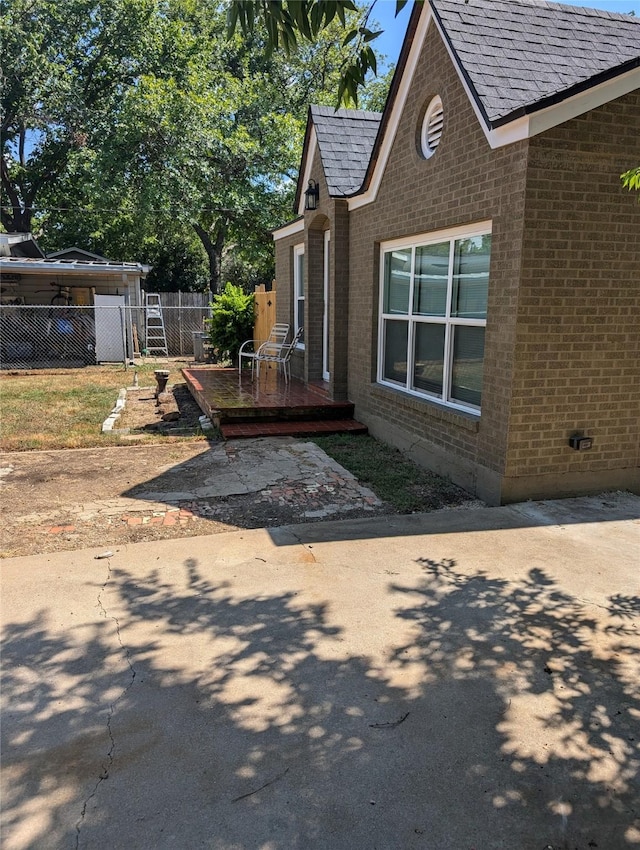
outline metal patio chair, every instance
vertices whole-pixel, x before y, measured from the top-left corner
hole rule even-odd
[[[251,361],[251,376],[253,381],[254,373],[254,368],[258,352],[263,346],[268,346],[268,350],[273,353],[277,353],[286,342],[290,328],[290,324],[280,323],[276,323],[271,330],[268,339],[261,341],[256,344],[253,339],[246,340],[241,346],[239,350],[238,362],[239,376],[241,378],[242,370],[242,364],[243,358]]]
[[[255,360],[259,383],[260,375],[260,367],[262,363],[275,363],[282,371],[286,384],[290,379],[290,360],[293,352],[303,336],[303,328],[300,328],[295,335],[290,343],[286,343],[279,346],[270,346],[268,342],[260,346],[255,356]]]

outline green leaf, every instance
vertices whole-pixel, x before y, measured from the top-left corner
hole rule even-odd
[[[347,34],[342,42],[343,46],[345,46],[358,36],[360,30],[356,29],[351,29]]]
[[[624,187],[629,189],[631,191],[640,191],[640,165],[625,172],[620,176]]]

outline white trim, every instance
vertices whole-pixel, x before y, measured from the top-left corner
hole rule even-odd
[[[529,136],[533,136],[545,131],[640,88],[640,68],[636,68],[582,92],[548,108],[535,112],[529,116],[530,129]]]
[[[329,320],[330,312],[329,308],[330,290],[330,253],[331,233],[329,229],[324,232],[324,254],[323,277],[323,362],[323,381],[330,381],[329,344]]]
[[[492,220],[486,220],[468,225],[462,225],[434,232],[416,234],[398,239],[384,241],[380,243],[381,254],[390,250],[412,247],[419,244],[420,246],[437,243],[449,239],[472,237],[492,233]],[[381,269],[382,275],[385,270]]]
[[[404,111],[410,87],[430,24],[433,19],[491,149],[499,148],[536,135],[633,91],[640,88],[640,68],[636,68],[546,108],[528,115],[518,117],[503,126],[490,129],[474,98],[452,50],[429,6],[425,2],[414,36],[402,77],[385,132],[369,187],[366,191],[346,200],[350,211],[375,202],[395,138],[401,117]]]
[[[300,266],[299,262],[300,258],[305,256],[305,246],[303,242],[293,247],[293,309],[294,313],[293,317],[294,333],[297,333],[299,329],[298,314],[299,301],[306,302],[306,282],[307,272],[305,263],[303,267],[303,276],[302,280],[303,288],[303,295],[299,296],[300,280],[299,272]],[[304,342],[298,342],[296,347],[302,349],[306,348]],[[303,306],[303,316],[304,314],[304,304]]]
[[[486,318],[451,317],[451,306],[453,286],[453,266],[455,250],[450,247],[445,314],[440,316],[413,315],[416,248],[446,241],[455,243],[457,239],[492,234],[492,222],[488,221],[424,234],[417,234],[412,236],[380,243],[378,326],[378,336],[376,382],[382,386],[392,387],[408,395],[426,400],[431,400],[448,408],[480,415],[480,407],[451,399],[451,387],[455,328],[459,326],[486,328]],[[414,389],[411,385],[413,381],[415,349],[415,330],[418,324],[443,325],[445,329],[443,358],[442,395]],[[385,253],[408,248],[411,250],[411,266],[406,314],[384,313]],[[407,322],[407,376],[404,384],[384,377],[385,323],[391,321]]]
[[[418,62],[429,25],[433,17],[430,7],[425,3],[417,26],[404,70],[394,102],[392,112],[382,142],[379,154],[370,185],[367,191],[348,200],[348,207],[350,211],[375,201],[395,138],[400,119],[403,114],[413,76]]]
[[[304,170],[302,174],[302,181],[299,185],[302,187],[306,187],[311,176],[311,171],[317,145],[317,136],[315,127],[312,123],[311,127],[309,143],[305,153]],[[300,191],[300,196],[297,213],[304,216],[305,208],[305,196],[304,191]]]
[[[298,219],[277,229],[272,232],[273,240],[276,241],[296,234],[303,231],[305,226],[304,219]]]
[[[491,129],[487,124],[485,118],[480,110],[449,43],[445,37],[438,21],[435,19],[436,26],[491,149],[495,149],[539,134],[640,88],[640,68],[636,68],[565,99],[560,102],[526,115],[515,118],[507,124]]]

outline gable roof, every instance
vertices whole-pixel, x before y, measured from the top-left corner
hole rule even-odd
[[[311,105],[310,113],[315,129],[326,181],[331,196],[344,196],[352,194],[360,189],[367,169],[381,119],[381,113],[360,110],[340,109],[336,110],[331,107]]]
[[[414,5],[383,114],[316,106],[309,110],[294,210],[303,215],[303,194],[317,144],[331,197],[348,197],[350,210],[371,202],[375,198],[428,29],[435,23],[466,90],[490,144],[494,148],[536,135],[640,87],[640,18],[595,9],[571,6],[550,0],[433,0]],[[303,219],[288,224],[286,234],[303,229]]]
[[[376,112],[312,105],[309,109],[295,201],[295,210],[302,214],[303,188],[309,176],[316,144],[319,150],[330,197],[348,197],[359,191],[367,171],[382,115]]]
[[[0,256],[5,257],[20,257],[43,258],[44,254],[38,245],[33,235],[29,232],[18,233],[13,231],[12,233],[0,233]]]
[[[47,254],[47,258],[77,260],[95,260],[103,262],[110,262],[104,257],[75,246],[68,248],[64,249]]]
[[[498,126],[518,116],[558,101],[640,65],[640,19],[631,16],[541,0],[431,0],[431,5],[440,28],[489,126]]]

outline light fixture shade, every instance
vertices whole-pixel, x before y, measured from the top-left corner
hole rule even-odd
[[[318,208],[319,194],[319,187],[314,180],[309,180],[308,187],[305,191],[305,211],[313,211]]]

